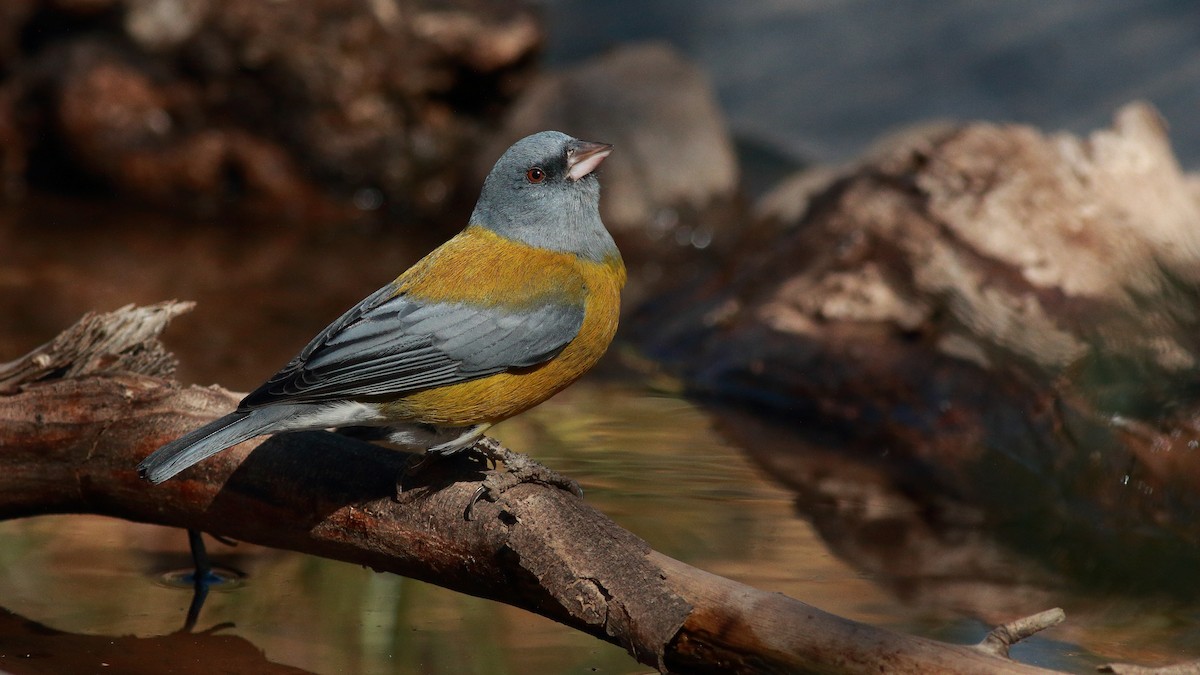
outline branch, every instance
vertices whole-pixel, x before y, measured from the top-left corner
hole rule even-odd
[[[1059,624],[1065,620],[1065,613],[1059,608],[1054,608],[1001,625],[991,630],[981,643],[975,647],[987,653],[1002,657],[1008,657],[1009,649],[1016,643],[1041,631]]]
[[[626,648],[638,661],[670,672],[889,672],[1046,673],[974,648],[894,633],[837,617],[783,595],[763,592],[694,568],[659,553],[567,491],[537,484],[518,484],[495,503],[479,502],[470,521],[462,517],[484,469],[466,462],[439,462],[428,468],[397,498],[394,484],[407,455],[327,432],[284,434],[239,445],[154,488],[138,478],[134,466],[159,444],[234,407],[239,396],[219,388],[180,387],[159,377],[135,373],[84,375],[44,380],[20,386],[0,400],[0,518],[64,512],[98,513],[137,521],[198,529],[224,536],[365,565],[524,608]],[[170,311],[143,312],[142,321],[165,323]],[[126,348],[154,350],[153,344]]]
[[[53,340],[8,363],[0,363],[0,394],[9,392],[18,385],[52,377],[72,377],[84,374],[95,375],[117,372],[132,372],[165,377],[174,374],[176,359],[158,342],[157,337],[171,319],[189,311],[195,306],[193,302],[170,301],[144,307],[128,305],[109,313],[90,312]]]

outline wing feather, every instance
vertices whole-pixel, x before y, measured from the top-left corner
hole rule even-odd
[[[532,303],[518,310],[484,307],[467,303],[430,302],[398,293],[392,284],[365,299],[316,336],[289,364],[241,402],[243,410],[281,402],[313,402],[404,394],[426,388],[467,381],[506,370],[536,365],[556,355],[578,334],[584,318],[583,303],[557,302]]]

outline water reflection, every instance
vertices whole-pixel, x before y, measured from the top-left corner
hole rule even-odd
[[[852,619],[961,642],[978,641],[990,624],[1060,604],[1068,611],[1068,624],[1015,649],[1018,658],[1077,670],[1105,658],[1161,663],[1200,655],[1200,619],[1195,605],[1106,593],[1071,591],[1051,572],[976,526],[971,512],[945,510],[939,523],[924,519],[929,507],[901,491],[880,467],[803,444],[792,434],[757,433],[755,418],[718,417],[674,394],[646,391],[647,377],[623,371],[618,349],[600,370],[541,407],[495,428],[498,438],[581,482],[591,503],[667,555],[763,589],[781,592]],[[67,516],[0,522],[0,605],[18,618],[0,622],[0,646],[7,657],[38,650],[51,654],[86,653],[102,637],[145,663],[175,663],[181,672],[212,672],[214,663],[252,653],[233,670],[260,673],[287,666],[314,672],[644,673],[621,649],[515,609],[342,563],[245,544],[210,544],[214,564],[245,573],[244,584],[212,589],[194,632],[186,634],[189,651],[154,636],[178,636],[191,599],[189,590],[160,584],[163,573],[191,567],[185,532],[95,517]],[[181,359],[180,380],[247,389],[272,373],[328,321],[433,246],[413,246],[397,233],[351,225],[335,232],[311,232],[274,224],[184,226],[157,215],[107,211],[94,206],[33,201],[0,216],[0,361],[51,337],[86,311],[177,298],[198,300],[196,313],[179,319],[165,338]],[[46,644],[23,628],[25,618],[62,633]],[[858,521],[834,506],[861,504]],[[21,673],[6,657],[3,668]]]
[[[1012,519],[969,500],[949,493],[927,476],[912,473],[911,461],[892,461],[885,449],[869,457],[847,450],[844,443],[799,432],[796,427],[734,408],[712,408],[716,429],[795,495],[795,513],[813,526],[826,548],[906,604],[911,622],[903,629],[951,641],[968,642],[973,630],[954,618],[974,617],[985,627],[1058,605],[1067,611],[1068,622],[1012,650],[1016,659],[1069,670],[1113,660],[1168,665],[1200,656],[1200,608],[1192,591],[1195,577],[1163,578],[1162,570],[1149,564],[1136,571],[1147,582],[1113,583],[1121,574],[1102,569],[1107,561],[1095,561],[1096,573],[1082,578],[1074,564],[1093,547],[1086,539],[1066,535],[1047,545],[1038,518],[1045,512],[1033,508],[1026,519]],[[1109,532],[1110,545],[1114,548],[1127,541],[1125,533]],[[1010,495],[1014,504],[1030,501],[1033,495],[1024,493]]]

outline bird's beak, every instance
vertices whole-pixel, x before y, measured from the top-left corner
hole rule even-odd
[[[567,145],[567,178],[572,181],[577,181],[593,172],[608,155],[612,152],[613,146],[609,144],[577,140],[572,140]]]

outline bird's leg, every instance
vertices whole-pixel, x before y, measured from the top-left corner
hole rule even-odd
[[[584,493],[577,482],[553,471],[522,454],[510,450],[491,437],[482,436],[471,449],[494,464],[503,463],[505,467],[504,473],[497,470],[489,471],[465,509],[464,516],[467,520],[471,519],[473,506],[482,498],[495,503],[504,492],[522,483],[537,483],[562,489],[582,498]]]
[[[404,482],[407,478],[415,477],[425,469],[436,461],[436,455],[426,452],[419,452],[409,456],[396,478],[394,499],[397,501],[403,501],[401,496],[404,491]]]
[[[181,632],[191,632],[194,628],[207,598],[210,588],[214,584],[219,584],[228,582],[228,577],[214,571],[204,542],[202,533],[197,529],[187,529],[189,546],[191,553],[194,569],[192,576],[193,588],[193,593]],[[220,543],[230,546],[236,546],[237,542],[221,536],[209,533],[209,536]]]
[[[404,490],[403,483],[406,478],[413,477],[433,464],[446,458],[458,456],[477,461],[480,455],[476,453],[463,451],[470,448],[491,425],[486,423],[469,426],[440,428],[430,425],[407,425],[390,429],[387,437],[394,443],[411,447],[424,445],[428,448],[422,453],[410,457],[401,471],[396,484],[396,497],[399,501]]]
[[[406,461],[401,471],[401,478],[411,476],[415,476],[435,462],[437,457],[434,453],[424,452],[411,454]]]

